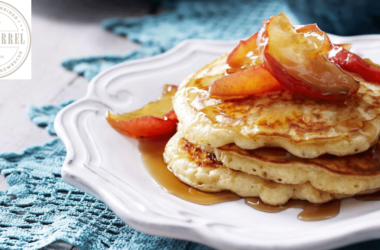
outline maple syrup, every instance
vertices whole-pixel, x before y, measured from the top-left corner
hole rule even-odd
[[[139,143],[139,149],[141,153],[142,160],[148,172],[157,184],[163,188],[164,190],[173,195],[184,200],[198,204],[205,205],[209,205],[222,202],[233,201],[241,199],[238,195],[228,191],[212,193],[199,191],[181,182],[167,167],[163,160],[163,154],[165,146],[169,138],[163,138],[159,140],[141,140]]]
[[[254,197],[250,198],[246,198],[245,203],[249,206],[257,210],[270,213],[275,213],[283,211],[289,208],[301,208],[304,210],[298,214],[297,218],[303,221],[317,221],[329,219],[334,217],[338,215],[340,210],[340,200],[333,200],[329,202],[322,204],[313,204],[309,202],[305,201],[297,200],[289,200],[286,204],[278,206],[274,206],[268,205],[262,202],[261,199]]]
[[[380,201],[380,192],[375,192],[377,193],[368,194],[358,195],[354,197],[356,200],[363,201]]]

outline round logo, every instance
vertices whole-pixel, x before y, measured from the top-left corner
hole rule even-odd
[[[0,78],[4,77],[13,73],[23,64],[29,53],[31,45],[31,34],[29,26],[26,20],[22,14],[15,8],[11,5],[0,1]]]

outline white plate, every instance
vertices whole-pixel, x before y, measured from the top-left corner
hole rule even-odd
[[[146,171],[141,161],[137,141],[120,134],[110,127],[105,120],[105,111],[124,112],[139,108],[160,96],[163,84],[179,84],[183,78],[219,56],[230,51],[238,42],[188,40],[166,53],[155,57],[123,63],[106,70],[90,82],[86,96],[65,108],[59,113],[55,121],[55,129],[67,148],[67,156],[62,169],[62,176],[66,182],[99,198],[111,208],[121,219],[134,228],[145,233],[189,240],[202,243],[219,249],[311,249],[332,248],[356,242],[380,237],[380,202],[360,202],[353,199],[343,200],[340,214],[332,219],[315,222],[304,222],[297,219],[298,209],[289,209],[280,213],[270,214],[257,211],[245,205],[243,200],[204,206],[187,202],[167,193],[154,182]],[[344,38],[330,35],[334,43],[354,43],[353,51],[380,64],[380,36],[375,35]]]

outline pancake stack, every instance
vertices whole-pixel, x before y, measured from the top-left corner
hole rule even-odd
[[[306,200],[313,203],[324,203],[334,199],[339,199],[356,195],[380,191],[380,146],[378,140],[380,132],[380,86],[362,82],[358,92],[343,102],[335,102],[295,95],[285,90],[279,90],[241,100],[232,100],[226,101],[210,98],[208,91],[210,85],[216,80],[224,76],[227,65],[225,55],[209,64],[184,80],[174,98],[173,105],[179,121],[178,132],[167,144],[164,155],[165,162],[174,174],[183,182],[202,191],[213,192],[229,190],[243,197],[260,197],[263,202],[270,205],[283,205],[290,199]]]

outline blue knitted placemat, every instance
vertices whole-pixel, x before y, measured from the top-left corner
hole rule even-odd
[[[40,127],[44,127],[50,135],[56,135],[56,133],[54,127],[54,121],[55,117],[60,110],[75,101],[73,100],[68,100],[70,101],[66,101],[61,104],[56,106],[54,105],[45,105],[39,108],[33,105],[30,105],[27,112],[29,117],[32,121],[34,123],[38,126]]]

